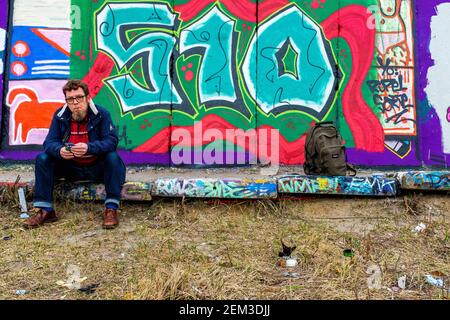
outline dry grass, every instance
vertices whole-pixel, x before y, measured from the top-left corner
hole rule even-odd
[[[304,198],[300,200],[261,201],[175,200],[156,200],[152,203],[140,204],[124,204],[121,213],[121,224],[117,230],[101,230],[102,204],[72,202],[58,203],[56,207],[61,219],[56,223],[32,230],[22,230],[18,204],[14,202],[3,203],[0,212],[1,236],[10,235],[12,240],[0,240],[0,299],[448,299],[449,293],[425,283],[424,274],[437,271],[450,276],[450,201],[447,195],[427,195],[419,197],[412,195],[408,198],[388,199],[342,198]],[[57,285],[57,280],[66,280],[68,265],[79,266],[81,277],[88,277],[81,285],[100,284],[94,293],[87,294]],[[280,239],[297,245],[294,255],[299,259],[299,266],[287,270],[276,265],[281,248]],[[367,284],[370,275],[366,273],[370,265],[380,266],[383,286],[377,290],[369,290]],[[406,289],[396,293],[390,290],[404,274],[407,278]],[[424,232],[418,234],[411,231],[421,221],[429,226]],[[355,252],[354,257],[345,257],[342,251],[351,247]],[[15,295],[17,288],[30,291],[25,295]],[[286,271],[298,273],[297,278],[285,276]]]

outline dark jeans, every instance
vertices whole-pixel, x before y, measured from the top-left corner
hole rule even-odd
[[[113,203],[120,204],[121,194],[122,187],[125,181],[126,171],[125,165],[117,152],[111,152],[99,157],[93,165],[87,166],[80,166],[69,160],[63,160],[57,159],[45,153],[41,153],[37,156],[35,164],[35,184],[34,207],[52,207],[54,183],[57,179],[64,178],[69,181],[74,181],[89,180],[95,182],[100,182],[105,185],[106,195],[105,203]]]

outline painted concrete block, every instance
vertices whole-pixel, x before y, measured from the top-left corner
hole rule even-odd
[[[277,198],[277,185],[274,179],[261,180],[239,179],[215,179],[209,178],[195,179],[162,178],[154,181],[155,187],[152,194],[153,196],[172,197],[216,198],[258,199],[263,198]]]
[[[71,199],[82,200],[105,200],[106,196],[105,188],[103,184],[90,183],[85,183],[69,184],[67,183],[62,185],[62,189],[66,197]],[[122,200],[143,201],[151,200],[152,198],[151,194],[152,184],[151,183],[133,182],[126,182],[122,189]]]
[[[377,176],[360,177],[338,176],[326,176],[292,175],[277,176],[278,184],[278,190],[279,194],[286,193],[317,194],[344,195],[382,196],[395,196],[397,193],[397,183],[395,179]]]
[[[423,190],[450,190],[450,171],[432,171],[428,172],[422,171],[411,171],[409,172],[401,172],[396,175],[396,177],[400,184],[400,189]]]

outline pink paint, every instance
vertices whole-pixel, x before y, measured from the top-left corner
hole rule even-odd
[[[28,69],[26,64],[20,61],[14,61],[11,65],[11,73],[16,76],[22,76],[27,72],[27,68]]]
[[[70,43],[71,35],[72,31],[67,29],[51,28],[31,28],[32,32],[39,36],[43,40],[70,58]]]
[[[325,4],[326,2],[326,0],[313,0],[312,4],[311,2],[311,7],[314,9],[318,9],[320,6],[320,8],[324,8],[324,6],[320,5],[320,3]]]
[[[450,122],[450,106],[447,110],[447,121]]]
[[[30,53],[30,49],[28,43],[18,40],[14,45],[12,49],[13,54],[17,57],[25,57],[29,55]]]
[[[52,117],[57,108],[61,107],[64,103],[64,97],[61,89],[67,80],[52,80],[40,79],[38,80],[9,81],[9,92],[6,98],[10,108],[9,145],[15,145],[34,144],[41,145],[43,142],[48,132]],[[21,136],[17,130],[20,123],[22,129]]]
[[[108,77],[111,73],[114,67],[114,61],[110,57],[103,53],[99,52],[95,61],[93,65],[83,79],[88,85],[91,97],[94,98],[100,91],[104,85],[103,79]]]
[[[365,77],[370,69],[374,53],[376,29],[368,29],[367,22],[370,17],[371,13],[368,13],[366,7],[358,5],[349,5],[336,12],[326,19],[322,24],[325,36],[329,39],[340,37],[346,40],[349,46],[353,57],[352,66],[352,72],[348,83],[343,93],[342,99],[344,116],[348,123],[353,135],[356,149],[372,152],[384,152],[384,134],[382,126],[378,118],[365,101],[362,95],[362,88]]]
[[[185,79],[188,81],[192,81],[194,78],[194,73],[190,70],[188,71],[187,71],[185,75]]]
[[[169,152],[169,147],[166,141],[171,141],[171,146],[201,146],[209,143],[211,141],[204,141],[202,137],[198,137],[194,133],[197,127],[201,126],[203,132],[209,129],[219,130],[225,139],[227,129],[238,129],[218,115],[211,114],[204,117],[202,120],[191,126],[172,126],[172,128],[165,128],[137,148],[133,149],[133,152],[156,153],[164,153]],[[296,164],[304,162],[304,147],[306,136],[304,135],[294,141],[288,142],[283,135],[279,135],[279,159],[282,164]],[[183,129],[187,130],[192,138],[189,144],[182,141],[174,141],[170,139],[170,132],[177,129]],[[240,147],[254,154],[258,154],[257,146],[253,146],[248,144],[243,141],[228,141],[236,144]],[[265,125],[255,129],[258,136],[261,130],[266,130],[269,132],[275,128]],[[269,138],[267,142],[267,150],[271,150],[271,142]],[[194,140],[196,137],[201,139]]]
[[[256,3],[249,0],[221,0],[220,2],[229,10],[232,15],[246,21],[257,22],[256,11]],[[184,4],[173,7],[176,11],[180,13],[180,19],[183,21],[189,21],[195,17],[207,6],[212,3],[216,2],[216,0],[192,0]],[[263,20],[279,9],[290,3],[288,0],[271,0],[258,3],[258,22]]]

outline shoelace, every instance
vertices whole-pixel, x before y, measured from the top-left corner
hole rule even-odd
[[[115,213],[114,210],[110,209],[106,210],[105,214],[105,218],[109,218],[107,219],[113,218]]]
[[[43,212],[44,211],[40,210],[31,218],[35,221],[42,220],[43,218]]]

